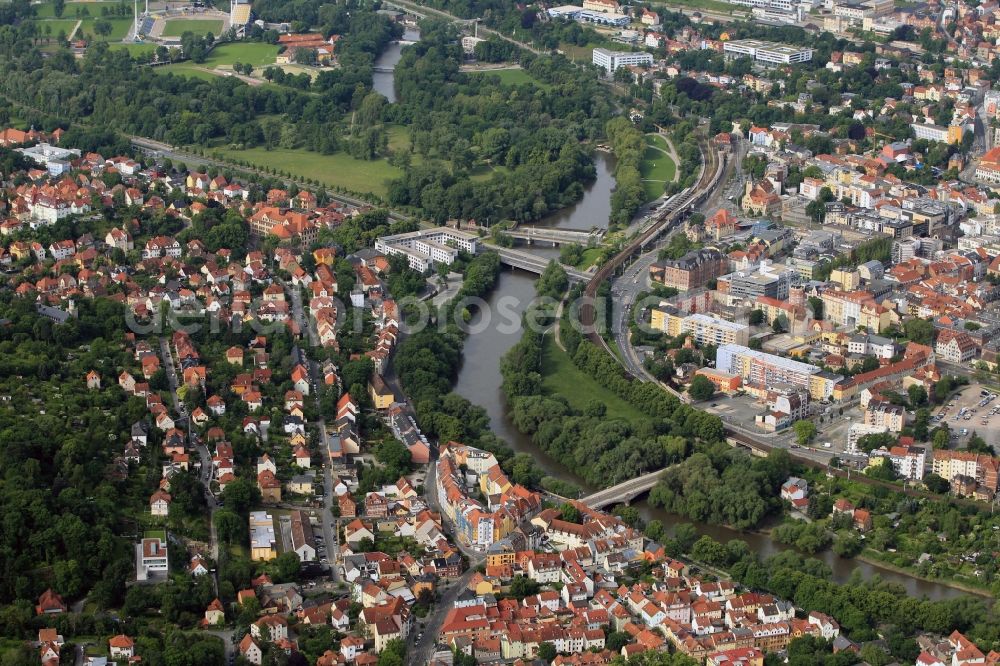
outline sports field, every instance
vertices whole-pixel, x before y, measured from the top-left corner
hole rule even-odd
[[[163,37],[179,37],[186,32],[190,32],[202,36],[206,34],[211,33],[216,36],[221,35],[223,28],[223,21],[210,19],[167,19],[162,34]]]

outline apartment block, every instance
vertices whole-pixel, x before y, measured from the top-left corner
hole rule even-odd
[[[716,365],[720,370],[741,376],[744,382],[759,387],[771,387],[779,383],[786,383],[809,390],[813,376],[822,371],[819,367],[751,349],[742,345],[728,344],[718,347]]]
[[[882,400],[872,400],[868,404],[865,410],[864,417],[864,424],[874,426],[882,426],[893,432],[900,432],[903,428],[905,424],[905,417],[906,411],[902,406],[893,404]]]
[[[924,476],[926,465],[926,449],[918,446],[895,446],[889,449],[876,449],[871,452],[869,460],[880,457],[886,458],[888,463],[891,464],[898,477],[906,479],[920,481]]]
[[[684,334],[688,335],[699,345],[711,344],[718,346],[724,344],[733,344],[746,345],[749,340],[749,325],[730,322],[713,315],[698,313],[682,316],[673,308],[669,306],[652,307],[651,314],[651,327],[674,337]]]

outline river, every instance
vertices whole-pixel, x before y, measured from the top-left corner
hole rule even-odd
[[[515,451],[530,454],[547,475],[574,483],[590,491],[587,484],[559,462],[541,451],[526,437],[520,434],[506,415],[506,402],[501,390],[500,359],[520,338],[520,333],[502,325],[510,318],[502,319],[482,311],[474,315],[471,328],[473,332],[465,342],[463,363],[454,390],[475,404],[483,406],[488,412],[494,432],[510,444]],[[542,223],[569,229],[588,229],[593,226],[606,227],[608,218],[608,197],[613,185],[607,157],[599,153],[597,159],[597,178],[580,202],[548,218]],[[861,561],[840,558],[829,550],[814,556],[832,569],[834,581],[846,583],[855,571],[859,571],[866,579],[878,574],[884,580],[901,584],[910,596],[943,599],[967,594],[960,590],[938,583],[924,581]],[[503,301],[505,311],[521,314],[534,295],[534,276],[525,272],[505,268],[488,301],[490,314],[500,311],[498,305]],[[708,535],[722,542],[735,539],[746,541],[752,549],[764,558],[789,547],[773,542],[767,534],[742,532],[724,527],[695,524],[698,533]],[[643,500],[636,504],[645,520],[660,519],[669,530],[677,524],[692,521],[651,507]],[[554,257],[557,252],[551,249],[531,248]],[[477,327],[488,315],[490,320],[481,330]]]
[[[385,68],[394,69],[401,57],[403,48],[410,42],[414,42],[420,40],[420,34],[418,30],[407,28],[400,42],[393,42],[386,49],[374,62],[375,68]],[[373,89],[385,96],[390,103],[395,103],[397,99],[394,87],[394,72],[390,71],[373,72]]]

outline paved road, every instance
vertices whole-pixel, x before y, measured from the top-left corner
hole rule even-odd
[[[298,347],[306,361],[312,386],[312,394],[316,403],[318,418],[314,423],[318,430],[318,437],[322,462],[323,483],[324,487],[323,508],[321,512],[320,521],[326,555],[321,560],[325,559],[330,564],[331,580],[335,583],[340,583],[340,575],[338,567],[339,539],[339,521],[334,518],[332,506],[334,499],[332,466],[328,457],[327,427],[320,403],[319,388],[322,384],[320,374],[320,364],[310,357],[304,347]],[[284,287],[290,292],[292,304],[292,313],[301,331],[307,335],[311,345],[315,347],[319,346],[318,334],[305,315],[301,290],[294,285],[283,283]]]
[[[219,630],[206,630],[207,635],[208,634],[216,637],[223,641],[226,663],[229,663],[230,656],[234,654],[234,644],[232,639],[233,631]]]
[[[467,586],[475,572],[475,568],[470,568],[459,578],[452,581],[446,581],[434,606],[427,618],[423,629],[413,632],[409,638],[406,663],[415,666],[422,666],[429,663],[434,653],[437,649],[437,641],[444,619],[459,595]],[[419,641],[415,638],[422,630],[422,636]]]
[[[657,381],[646,369],[631,342],[630,324],[634,313],[632,309],[640,293],[649,289],[648,272],[651,265],[656,261],[660,247],[668,243],[671,237],[677,233],[682,233],[682,225],[678,225],[661,239],[653,249],[641,255],[617,278],[612,283],[612,333],[616,343],[621,352],[622,360],[629,372],[648,381]],[[716,189],[698,209],[707,216],[727,203],[727,198],[736,186],[742,187],[743,180],[742,163],[748,148],[745,141],[740,140],[726,168],[726,174]]]
[[[185,428],[189,443],[198,453],[201,463],[201,473],[199,477],[204,487],[204,492],[209,513],[210,541],[209,550],[211,559],[217,562],[219,554],[218,537],[214,517],[218,504],[210,486],[213,466],[210,453],[202,441],[192,430],[190,421],[187,416],[186,407],[178,395],[178,384],[177,380],[179,369],[172,356],[168,338],[161,336],[159,340],[161,355],[170,388],[175,410],[180,415],[176,421],[176,426]],[[217,574],[213,573],[213,579],[217,595],[218,591]]]

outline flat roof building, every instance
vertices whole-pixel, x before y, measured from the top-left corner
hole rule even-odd
[[[674,337],[683,334],[690,335],[698,345],[710,344],[718,346],[724,344],[733,344],[746,345],[749,340],[749,325],[734,323],[709,314],[695,313],[684,316],[679,314],[675,308],[658,306],[651,310],[651,327]]]
[[[626,15],[614,12],[606,12],[589,9],[574,5],[565,5],[547,9],[548,15],[553,18],[559,18],[608,26],[625,27],[631,23],[631,18]]]
[[[624,52],[612,51],[602,48],[593,48],[592,60],[593,64],[601,66],[609,75],[619,68],[632,65],[641,66],[651,66],[653,63],[653,55],[647,52]]]
[[[750,57],[755,63],[767,66],[786,65],[810,61],[813,55],[813,48],[791,46],[783,44],[752,39],[732,40],[724,43],[724,53],[727,58]]]
[[[276,538],[273,517],[265,511],[252,511],[249,517],[249,521],[251,548],[251,560],[269,560],[278,556],[275,548]]]
[[[779,383],[786,383],[809,390],[812,376],[821,372],[819,367],[759,351],[741,345],[725,344],[718,348],[715,367],[726,372],[740,375],[745,382],[762,387],[769,387]]]
[[[45,167],[53,175],[59,175],[70,170],[71,159],[80,157],[81,151],[77,149],[67,149],[45,143],[41,143],[27,148],[18,148],[14,150],[34,162]]]
[[[478,235],[446,227],[381,237],[375,241],[375,249],[388,255],[402,255],[407,257],[410,267],[422,273],[437,263],[449,265],[455,261],[460,251],[464,251],[473,254],[477,252]]]

